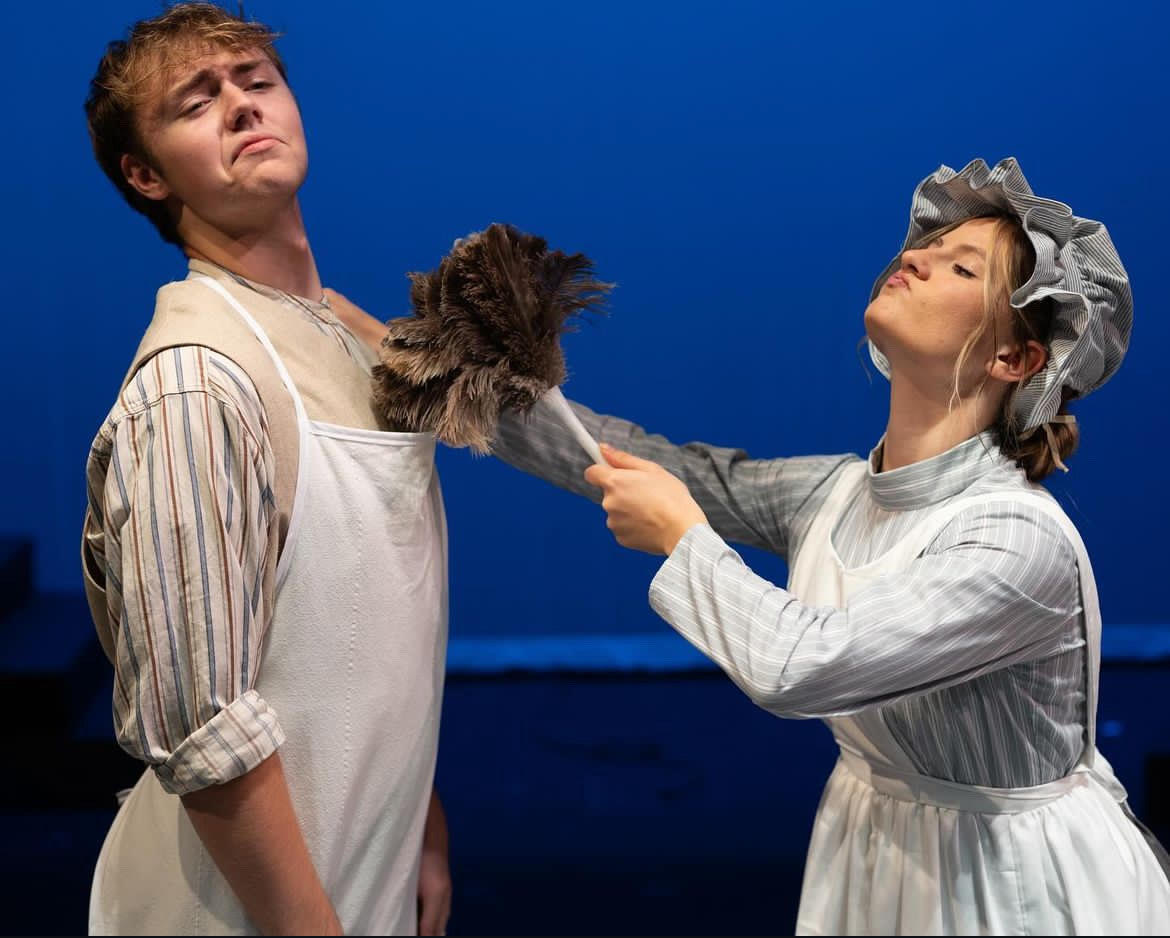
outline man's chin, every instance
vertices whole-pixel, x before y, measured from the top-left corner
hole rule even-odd
[[[234,187],[233,198],[248,203],[256,209],[262,209],[263,205],[270,203],[276,207],[296,197],[304,178],[303,174],[276,171],[271,173],[254,173]]]
[[[243,165],[237,164],[235,175],[235,187],[260,191],[271,189],[290,191],[296,191],[304,181],[307,173],[307,164],[301,161],[294,161],[274,155],[258,154],[252,157],[246,157],[247,163]]]

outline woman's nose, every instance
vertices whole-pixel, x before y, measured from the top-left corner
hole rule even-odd
[[[926,251],[918,249],[913,249],[902,252],[900,271],[911,274],[919,279],[926,279],[930,274],[929,262]]]

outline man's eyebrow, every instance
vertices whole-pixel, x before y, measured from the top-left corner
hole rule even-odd
[[[196,88],[210,81],[215,74],[211,68],[203,68],[170,90],[165,97],[168,104],[174,103]]]
[[[269,60],[263,57],[238,63],[231,68],[232,75],[239,75],[246,74],[266,64]]]
[[[216,70],[212,68],[202,68],[187,79],[183,81],[168,93],[166,99],[168,103],[175,103],[196,88],[211,81],[216,76]],[[230,70],[233,76],[239,76],[246,75],[263,65],[267,60],[263,58],[259,58],[234,64]]]

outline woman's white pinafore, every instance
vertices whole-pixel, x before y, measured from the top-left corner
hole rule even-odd
[[[1141,833],[1119,806],[1126,794],[1094,744],[1101,620],[1092,569],[1078,533],[1054,500],[1041,489],[956,499],[930,515],[888,552],[869,564],[851,570],[842,564],[830,540],[839,517],[867,480],[865,462],[844,469],[831,495],[816,516],[791,572],[789,590],[805,604],[845,608],[851,596],[875,578],[907,568],[956,513],[984,501],[1018,498],[1043,510],[1061,525],[1077,553],[1086,631],[1088,669],[1086,746],[1077,767],[1065,778],[1033,788],[999,789],[959,784],[921,775],[888,730],[880,708],[826,720],[840,746],[840,755],[821,798],[808,851],[796,932],[811,935],[961,935],[1170,934],[1170,892],[1165,875]]]

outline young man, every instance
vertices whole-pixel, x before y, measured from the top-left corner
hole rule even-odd
[[[86,110],[97,161],[126,199],[190,259],[188,277],[160,289],[154,317],[90,453],[83,558],[92,611],[115,672],[114,711],[118,741],[150,767],[122,804],[99,856],[91,899],[92,934],[340,933],[443,934],[450,902],[445,819],[432,789],[446,644],[446,535],[431,435],[384,432],[369,402],[370,351],[333,315],[314,262],[296,196],[308,166],[301,119],[269,30],[206,3],[185,3],[133,26],[126,42],[111,43],[93,80]]]

